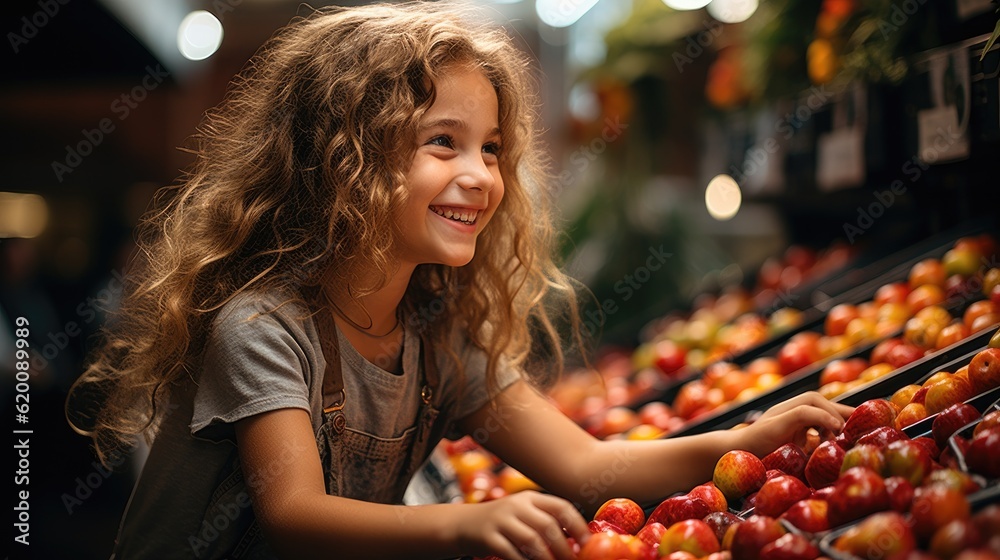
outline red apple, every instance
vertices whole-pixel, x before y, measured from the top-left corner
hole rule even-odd
[[[918,360],[923,357],[924,353],[923,349],[915,345],[908,342],[904,342],[893,347],[888,353],[886,360],[893,368],[900,368]]]
[[[815,490],[829,485],[836,481],[840,473],[840,469],[844,459],[845,451],[831,441],[827,441],[820,444],[809,458],[804,471],[806,479]]]
[[[975,391],[981,393],[1000,385],[1000,348],[987,348],[976,355],[972,360],[969,366],[969,379]]]
[[[735,530],[732,538],[731,549],[733,560],[758,560],[764,546],[776,540],[787,532],[780,522],[773,518],[759,515],[752,515],[745,521],[735,526]]]
[[[842,431],[853,445],[859,438],[875,428],[882,426],[893,426],[896,413],[896,409],[889,401],[882,399],[873,399],[860,404],[849,417]]]
[[[720,544],[713,530],[703,521],[695,519],[687,519],[670,526],[663,535],[660,542],[659,552],[661,556],[678,551],[687,551],[698,557],[703,557],[711,553],[719,551]]]
[[[845,303],[834,306],[828,313],[824,322],[824,330],[826,335],[831,336],[836,336],[844,334],[847,324],[852,320],[859,317],[859,311],[855,305]]]
[[[807,456],[801,447],[793,443],[788,443],[783,445],[763,458],[762,461],[767,470],[775,469],[805,481],[805,466],[808,460]]]
[[[932,385],[928,389],[925,399],[925,406],[928,413],[932,415],[941,412],[946,408],[954,404],[960,403],[974,396],[975,392],[970,382],[961,376],[956,375],[952,375]]]
[[[983,415],[981,420],[974,429],[973,433],[973,437],[985,430],[993,427],[1000,426],[1000,410],[992,410]]]
[[[686,354],[687,352],[685,348],[668,339],[664,339],[656,343],[653,350],[653,364],[664,374],[669,377],[674,374],[686,365]]]
[[[766,468],[760,459],[748,451],[734,450],[726,453],[719,459],[714,470],[713,479],[714,484],[725,496],[729,502],[733,502],[760,488],[766,480]]]
[[[816,558],[820,555],[820,550],[807,539],[801,535],[791,533],[787,533],[774,541],[764,546],[760,553],[759,560],[812,560]]]
[[[812,491],[799,479],[789,475],[782,475],[766,481],[758,492],[755,504],[755,513],[772,517],[777,517],[784,513],[791,505],[810,496]]]
[[[932,438],[924,436],[916,437],[912,441],[923,446],[933,460],[937,460],[940,454],[940,448]]]
[[[616,534],[628,534],[625,530],[613,524],[606,521],[593,520],[588,523],[588,530],[593,534],[604,532],[610,532]]]
[[[797,502],[790,507],[779,517],[803,531],[815,533],[828,530],[830,526],[828,518],[828,504],[826,500],[812,499],[805,499]]]
[[[636,534],[642,527],[645,522],[645,516],[643,508],[633,501],[626,498],[614,498],[605,502],[597,511],[594,517],[594,521],[604,521],[618,527],[628,534]]]
[[[1000,535],[1000,504],[992,504],[985,507],[972,516],[972,520],[983,536],[993,536]]]
[[[943,286],[947,276],[945,269],[940,260],[932,258],[927,258],[915,264],[911,269],[908,279],[910,288],[916,288],[919,286],[931,284],[932,285]]]
[[[713,512],[723,512],[728,511],[728,503],[723,493],[711,481],[710,482],[697,486],[688,493],[689,497],[699,498],[705,502]]]
[[[904,560],[916,547],[916,539],[913,531],[899,512],[884,512],[874,514],[857,525],[850,528],[834,541],[833,548],[866,560]]]
[[[611,558],[618,559],[631,557],[631,551],[626,541],[622,539],[622,535],[605,532],[599,532],[592,535],[582,547],[578,556],[578,560],[605,560]]]
[[[814,489],[810,499],[821,500],[825,501],[828,500],[833,491],[834,487],[832,483],[829,485],[818,489]]]
[[[966,461],[970,471],[991,479],[1000,478],[1000,427],[993,427],[982,431],[973,437],[965,454]]]
[[[884,452],[885,458],[885,476],[901,476],[911,483],[915,487],[920,485],[924,479],[932,470],[933,462],[925,447],[910,440],[900,440],[889,444]]]
[[[714,532],[720,543],[722,542],[729,527],[734,524],[742,522],[741,517],[729,512],[712,512],[706,516],[703,520]]]
[[[833,360],[826,365],[820,375],[819,381],[820,385],[825,385],[835,381],[846,383],[853,381],[859,378],[864,370],[868,368],[868,364],[864,359],[858,358],[843,359]]]
[[[931,485],[922,487],[916,489],[910,510],[913,528],[916,534],[921,535],[927,538],[948,522],[953,520],[970,518],[970,505],[962,492],[940,485]]]
[[[947,445],[947,441],[950,436],[961,428],[980,417],[979,411],[973,406],[963,402],[954,404],[943,410],[934,418],[932,425],[932,432],[935,442],[941,447]]]
[[[889,352],[895,347],[903,343],[903,340],[897,337],[893,337],[884,340],[875,345],[869,357],[870,364],[887,363]]]
[[[884,482],[889,498],[889,502],[890,508],[901,513],[908,513],[913,498],[914,490],[913,486],[907,479],[897,476],[892,476],[885,478]]]
[[[647,523],[658,522],[668,528],[675,523],[687,519],[701,519],[712,512],[710,508],[702,499],[683,495],[667,498],[661,502],[648,518]]]
[[[854,467],[843,473],[834,485],[834,490],[828,501],[828,516],[831,526],[838,526],[873,513],[889,509],[889,496],[881,475],[865,467]]]
[[[853,447],[845,452],[844,460],[841,467],[841,473],[845,472],[851,468],[860,466],[865,467],[879,474],[882,473],[885,463],[885,459],[881,450],[874,445],[858,443]]]
[[[935,485],[939,485],[956,490],[967,495],[980,490],[980,485],[968,474],[960,470],[949,468],[940,468],[930,473],[925,479],[923,483],[924,486]]]
[[[906,299],[910,292],[910,288],[907,283],[897,282],[881,286],[876,292],[873,299],[874,303],[880,306],[886,303],[905,303]]]
[[[894,427],[885,426],[881,426],[860,437],[855,444],[860,445],[873,445],[880,449],[884,449],[889,443],[903,439],[908,439],[907,435]]]
[[[779,351],[778,356],[778,360],[781,367],[781,373],[786,376],[819,360],[820,356],[817,345],[802,341],[796,342],[789,340]]]
[[[969,519],[957,519],[946,524],[938,529],[930,539],[929,552],[942,560],[950,560],[964,550],[978,548],[983,542],[983,538],[976,526]]]
[[[647,523],[639,531],[636,535],[637,538],[651,547],[658,547],[663,535],[666,531],[666,527],[662,524],[657,522]]]

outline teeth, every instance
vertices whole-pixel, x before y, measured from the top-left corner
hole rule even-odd
[[[466,212],[457,212],[450,209],[442,209],[432,206],[431,209],[436,213],[444,217],[470,225],[474,225],[478,217],[479,211]]]

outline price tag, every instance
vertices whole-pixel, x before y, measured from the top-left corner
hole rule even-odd
[[[859,186],[864,180],[865,164],[863,131],[856,127],[836,129],[828,134],[821,135],[818,140],[817,184],[821,190],[828,191],[850,187]]]
[[[967,158],[970,152],[967,134],[959,124],[958,113],[955,105],[951,105],[918,111],[918,157],[925,163],[931,164],[952,161]]]

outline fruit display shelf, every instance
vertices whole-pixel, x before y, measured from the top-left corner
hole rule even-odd
[[[985,544],[991,538],[996,538],[1000,533],[1000,485],[992,485],[967,496],[967,510],[958,505],[961,512],[954,517],[962,516],[967,519],[952,519],[950,527],[942,532],[942,536],[915,534],[912,528],[913,516],[887,512],[877,513],[849,525],[826,532],[818,539],[819,550],[825,556],[834,560],[880,560],[897,554],[902,557],[915,552],[920,558],[934,558],[939,556],[928,556],[936,552],[954,553],[955,558],[965,549],[974,549],[969,558],[986,559],[995,557],[986,552],[977,553],[969,541]],[[864,539],[865,556],[860,556],[850,551],[851,543],[844,541],[851,539]],[[966,521],[973,527],[977,537],[968,534]],[[905,525],[898,524],[901,519]]]
[[[971,359],[971,355],[985,347],[996,329],[987,329],[940,351],[934,352],[872,381],[854,391],[842,395],[832,400],[853,406],[872,398],[887,397],[904,386],[924,381],[928,377],[953,362]],[[708,414],[684,425],[681,429],[672,433],[667,437],[679,437],[732,427],[750,419],[757,414],[800,393],[819,389],[821,375],[827,362],[820,362],[784,378],[782,383],[750,400],[735,404]],[[830,359],[848,359],[858,357],[868,358],[878,343],[872,342]]]

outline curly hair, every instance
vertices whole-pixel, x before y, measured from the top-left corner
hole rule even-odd
[[[383,280],[394,271],[393,246],[399,232],[385,226],[405,198],[404,178],[415,150],[417,123],[435,100],[434,80],[457,63],[480,69],[496,90],[503,147],[499,163],[506,191],[494,218],[478,239],[474,258],[464,267],[424,264],[415,270],[400,309],[407,317],[432,302],[446,310],[426,325],[426,335],[437,347],[450,348],[450,335],[456,328],[488,355],[487,381],[494,388],[500,358],[522,368],[535,348],[543,346],[553,367],[532,374],[536,381],[549,382],[563,367],[562,325],[570,325],[576,341],[581,343],[575,284],[555,264],[549,169],[544,150],[537,146],[537,89],[529,61],[500,28],[473,20],[453,4],[437,2],[322,9],[292,21],[265,43],[236,78],[221,104],[208,112],[194,137],[196,161],[177,186],[161,190],[137,234],[140,250],[131,264],[123,305],[103,331],[103,341],[74,389],[98,388],[103,399],[88,428],[75,428],[94,438],[99,457],[132,442],[140,434],[153,439],[171,388],[186,377],[196,377],[195,365],[214,316],[227,301],[248,290],[297,294],[334,268],[356,295],[375,292],[381,285],[360,285],[374,269]]]

